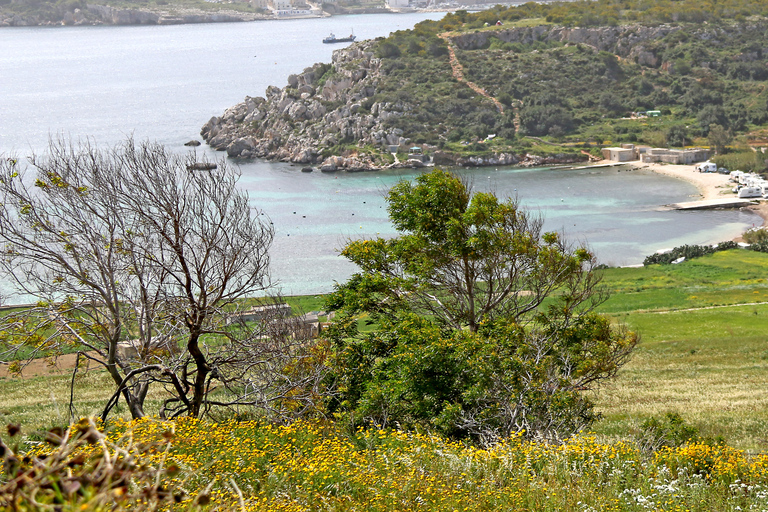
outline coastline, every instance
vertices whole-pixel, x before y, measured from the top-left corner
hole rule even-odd
[[[705,173],[695,172],[695,165],[682,165],[651,163],[643,163],[639,161],[624,162],[626,164],[638,169],[647,169],[654,172],[686,181],[697,187],[701,196],[700,200],[722,199],[724,195],[730,195],[732,186],[729,183],[727,175],[712,173]]]
[[[624,162],[637,169],[647,169],[657,173],[686,181],[697,187],[701,196],[701,200],[721,199],[731,194],[732,187],[726,175],[714,173],[703,173],[695,171],[695,165],[682,165],[651,163],[643,163],[639,161]],[[762,226],[768,224],[768,202],[761,201],[757,204],[746,207],[761,217],[763,221]],[[733,239],[738,242],[743,240],[740,235]]]
[[[370,14],[405,14],[427,12],[449,12],[444,9],[419,9],[407,10],[387,7],[375,8],[356,8],[338,9],[332,12],[322,10],[310,13],[282,14],[278,11],[270,12],[249,12],[224,8],[214,11],[202,10],[193,6],[183,6],[173,9],[127,6],[122,8],[96,4],[88,5],[87,9],[64,13],[60,19],[41,20],[39,13],[19,13],[0,10],[0,28],[21,27],[100,26],[153,25],[169,25],[246,22],[278,20],[320,19],[335,16]]]

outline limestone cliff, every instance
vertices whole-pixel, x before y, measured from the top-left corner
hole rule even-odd
[[[321,148],[331,148],[346,140],[356,140],[361,147],[368,145],[399,145],[407,143],[398,128],[383,129],[382,122],[390,118],[401,116],[408,107],[405,103],[388,104],[375,103],[364,109],[361,103],[374,95],[380,75],[380,61],[371,51],[372,42],[366,41],[334,52],[331,65],[318,64],[288,78],[288,85],[282,89],[271,85],[266,92],[266,97],[246,97],[245,101],[229,109],[220,117],[213,117],[202,129],[201,135],[214,149],[226,151],[230,157],[250,158],[257,157],[301,163],[323,163],[329,171],[339,167],[351,170],[366,170],[389,164],[376,153],[361,151],[354,155],[325,155],[336,157],[324,159]]]

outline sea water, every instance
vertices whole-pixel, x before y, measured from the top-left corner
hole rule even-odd
[[[442,17],[439,13],[343,16],[330,18],[199,25],[110,27],[0,28],[0,153],[20,155],[43,152],[49,138],[61,135],[74,140],[87,138],[100,145],[113,145],[130,136],[158,141],[177,151],[188,151],[182,143],[199,137],[200,128],[211,117],[249,96],[263,96],[268,85],[286,86],[288,74],[297,73],[316,62],[329,62],[336,46],[320,42],[331,32],[341,35],[351,30],[361,39],[376,37],[407,28],[424,19]],[[710,243],[731,238],[761,220],[754,214],[737,210],[685,212],[663,210],[662,205],[697,198],[696,188],[686,182],[640,170],[621,168],[572,170],[496,167],[455,171],[468,176],[475,190],[492,191],[501,196],[517,198],[522,205],[545,219],[545,229],[563,231],[573,242],[589,244],[602,262],[614,265],[636,264],[655,250],[688,243]],[[243,175],[240,183],[276,231],[270,262],[274,279],[289,294],[326,292],[353,273],[355,267],[337,254],[348,240],[362,237],[391,236],[395,233],[387,218],[384,194],[397,180],[414,178],[420,171],[389,171],[365,173],[302,173],[297,165],[259,161],[237,162]],[[212,158],[223,157],[203,147],[195,150]]]

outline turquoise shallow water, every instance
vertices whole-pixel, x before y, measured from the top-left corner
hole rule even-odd
[[[570,170],[496,168],[456,170],[470,179],[475,190],[492,191],[502,197],[517,197],[523,207],[544,218],[545,229],[564,232],[574,243],[585,243],[595,251],[601,262],[613,265],[639,264],[645,256],[659,249],[678,245],[711,243],[729,239],[761,219],[752,213],[735,210],[685,212],[666,210],[661,206],[699,196],[691,184],[646,171],[621,168]],[[329,290],[334,281],[346,278],[355,269],[351,264],[335,256],[348,239],[361,237],[392,236],[396,234],[387,219],[384,192],[400,179],[411,179],[417,174],[412,171],[365,173],[301,173],[295,165],[257,163],[242,165],[242,184],[250,193],[254,204],[268,213],[277,230],[272,267],[276,276],[281,279],[286,293],[304,293]]]
[[[128,27],[0,28],[0,153],[23,155],[43,151],[50,135],[62,134],[73,139],[90,138],[97,144],[113,145],[128,136],[158,141],[178,151],[186,151],[183,143],[198,136],[204,122],[248,96],[263,95],[267,85],[285,86],[287,77],[318,61],[329,62],[335,46],[320,43],[329,32],[344,33],[352,27],[360,39],[376,37],[409,27],[427,17],[440,18],[440,13],[423,14],[346,16],[321,19],[228,24]],[[761,219],[752,213],[736,211],[682,212],[660,211],[661,205],[682,201],[697,194],[693,185],[644,171],[605,169],[563,171],[543,169],[487,168],[457,171],[471,178],[477,190],[492,190],[502,196],[518,197],[524,206],[544,215],[547,229],[564,231],[571,239],[588,243],[606,264],[633,264],[657,249],[688,243],[709,243],[731,238]],[[415,177],[411,171],[339,174],[301,173],[299,167],[283,163],[241,162],[242,186],[250,192],[254,206],[265,211],[278,230],[272,252],[272,270],[284,293],[312,293],[330,291],[334,282],[346,279],[355,268],[336,254],[349,238],[393,235],[382,196],[396,180]],[[220,158],[203,147],[196,150]]]

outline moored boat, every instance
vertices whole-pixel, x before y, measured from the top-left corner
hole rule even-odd
[[[354,34],[351,34],[347,37],[337,38],[332,32],[328,37],[324,38],[322,42],[328,44],[334,43],[353,42],[355,41],[356,37]]]

